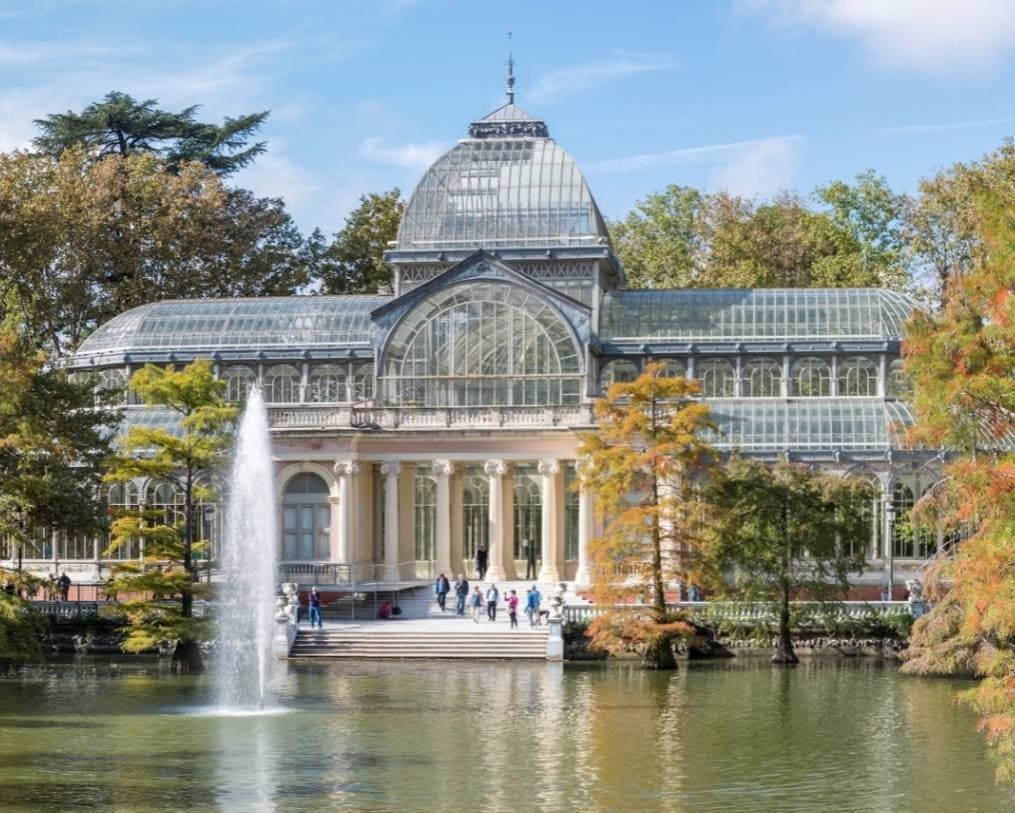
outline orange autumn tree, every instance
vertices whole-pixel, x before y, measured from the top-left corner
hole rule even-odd
[[[674,640],[693,634],[693,628],[684,617],[666,610],[666,588],[670,583],[694,579],[705,507],[697,493],[717,455],[701,436],[715,427],[707,405],[696,399],[701,389],[695,380],[666,377],[664,363],[654,362],[635,381],[613,384],[595,406],[599,431],[582,435],[579,454],[582,459],[582,485],[594,495],[597,515],[606,522],[603,534],[590,542],[596,602],[611,609],[593,621],[588,633],[593,648],[613,652],[637,650],[645,667],[675,669]],[[641,598],[638,609],[616,606]]]
[[[931,595],[938,600],[931,612],[915,624],[903,671],[919,674],[971,674],[983,679],[962,696],[981,714],[981,728],[998,758],[998,779],[1015,781],[1015,194],[1009,184],[991,184],[986,175],[969,202],[969,216],[976,221],[981,259],[971,271],[950,281],[939,313],[915,315],[910,323],[905,347],[906,367],[914,383],[917,422],[911,433],[915,441],[957,452],[946,472],[947,480],[917,507],[917,516],[970,530],[972,535],[933,567],[928,576]],[[1007,178],[1015,177],[1015,157],[1009,153]]]

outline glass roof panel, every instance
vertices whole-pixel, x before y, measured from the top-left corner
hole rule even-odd
[[[169,349],[184,351],[254,350],[279,348],[306,349],[369,345],[372,335],[370,311],[391,300],[390,296],[368,295],[308,296],[164,301],[138,307],[116,317],[100,327],[84,341],[75,355],[76,362],[133,352]]]
[[[900,339],[907,316],[917,307],[915,300],[902,293],[879,289],[716,289],[702,290],[683,289],[679,290],[642,290],[607,292],[602,301],[599,337],[612,341],[657,339],[702,340],[729,340]]]

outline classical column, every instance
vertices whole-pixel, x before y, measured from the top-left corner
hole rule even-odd
[[[451,538],[450,515],[450,478],[454,471],[454,467],[450,460],[434,460],[433,469],[436,479],[436,567],[437,573],[445,573],[449,579],[455,578],[451,572]]]
[[[556,475],[561,471],[559,461],[555,459],[545,459],[539,461],[537,469],[542,476],[541,551],[541,565],[538,576],[539,583],[557,583],[560,579],[557,564],[559,545],[557,535],[558,525],[557,514],[560,509],[557,498]]]
[[[354,460],[343,460],[335,463],[334,470],[338,484],[338,561],[347,564],[352,564],[355,549],[354,542],[355,515],[353,503],[353,483],[352,478],[360,472],[360,464]]]
[[[587,586],[592,584],[592,574],[591,565],[588,553],[588,544],[594,533],[594,511],[593,496],[590,489],[586,485],[589,462],[581,459],[576,465],[577,473],[582,484],[579,494],[578,507],[578,562],[574,580],[576,586]]]
[[[384,480],[384,550],[385,580],[399,581],[398,565],[399,561],[399,480],[402,465],[397,461],[385,461],[379,467]]]
[[[505,542],[504,514],[502,505],[503,487],[503,476],[508,472],[507,464],[502,460],[487,460],[483,468],[489,479],[489,489],[488,522],[489,528],[487,581],[492,582],[503,581],[506,577],[503,563]]]

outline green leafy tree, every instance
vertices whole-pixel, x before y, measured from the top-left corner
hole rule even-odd
[[[222,399],[223,383],[215,379],[210,361],[199,360],[178,371],[148,365],[133,376],[128,387],[149,407],[172,410],[179,420],[179,431],[135,425],[121,440],[121,450],[106,477],[109,482],[125,482],[142,477],[172,484],[180,496],[179,517],[148,510],[123,510],[113,523],[108,555],[138,539],[144,542],[144,559],[140,562],[125,562],[115,567],[113,589],[119,594],[132,597],[121,604],[130,625],[123,647],[128,651],[145,651],[165,642],[175,642],[172,664],[177,671],[197,672],[203,669],[199,643],[207,637],[208,618],[195,616],[194,601],[206,597],[211,585],[200,580],[210,543],[201,537],[200,503],[214,498],[209,484],[227,456],[237,409]]]
[[[698,490],[714,459],[714,452],[701,436],[714,427],[707,406],[695,397],[701,390],[694,380],[665,377],[665,364],[651,362],[634,382],[613,384],[595,406],[599,431],[582,435],[578,452],[583,461],[582,482],[595,496],[597,512],[607,521],[603,535],[590,543],[597,603],[612,607],[648,594],[650,605],[646,611],[615,608],[596,618],[589,629],[592,647],[613,652],[638,649],[645,667],[666,669],[676,668],[673,646],[675,639],[694,633],[684,617],[666,610],[666,589],[674,580],[688,582],[695,571],[705,505]]]
[[[846,595],[849,573],[863,568],[863,553],[869,544],[870,522],[865,510],[872,498],[868,483],[813,473],[808,467],[784,462],[770,467],[761,462],[735,457],[711,480],[707,499],[715,508],[704,560],[711,584],[742,599],[779,602],[778,643],[772,661],[788,665],[799,661],[792,647],[790,601],[795,598],[825,600]]]
[[[110,452],[109,438],[119,418],[115,411],[96,404],[90,380],[72,381],[65,372],[47,364],[45,354],[35,348],[18,324],[18,306],[8,298],[4,323],[0,328],[0,440],[0,537],[12,541],[17,552],[18,567],[25,552],[40,554],[35,545],[40,534],[95,535],[105,530],[105,514],[96,497],[100,489],[103,466]]]
[[[981,727],[997,759],[999,780],[1015,781],[1015,444],[1015,214],[1015,194],[992,176],[970,184],[969,210],[962,215],[976,248],[972,265],[946,275],[942,309],[934,313],[915,313],[907,327],[904,349],[905,366],[915,385],[913,441],[954,451],[954,457],[947,467],[944,483],[916,506],[917,519],[972,532],[950,555],[939,560],[928,574],[931,593],[938,600],[930,612],[915,623],[903,670],[919,674],[971,674],[983,679],[963,696],[981,715]],[[1015,152],[1009,146],[989,161],[1013,159]]]
[[[227,119],[220,125],[196,121],[199,106],[192,106],[178,112],[161,110],[156,99],[137,100],[127,94],[113,91],[107,94],[102,100],[89,104],[79,112],[70,111],[49,115],[34,122],[42,132],[33,142],[38,151],[57,159],[68,149],[83,145],[89,155],[100,158],[110,155],[124,157],[143,152],[161,157],[172,171],[178,171],[186,162],[200,162],[220,176],[227,176],[248,165],[267,148],[264,142],[249,143],[251,139],[269,117],[269,110]]]
[[[80,148],[64,151],[59,159],[22,153],[0,154],[0,289],[14,289],[27,312],[28,326],[55,358],[73,349],[96,326],[131,307],[158,299],[291,294],[308,280],[308,261],[302,239],[280,200],[256,198],[247,191],[226,189],[219,178],[200,163],[187,163],[170,173],[164,161],[149,154],[112,155],[94,162]]]
[[[398,188],[380,194],[372,193],[361,197],[359,205],[347,218],[344,226],[335,236],[334,240],[322,254],[317,273],[323,284],[323,292],[333,294],[377,292],[381,287],[390,286],[392,281],[392,268],[383,260],[383,254],[396,238],[404,207]]]

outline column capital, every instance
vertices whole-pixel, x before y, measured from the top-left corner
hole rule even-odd
[[[401,471],[401,463],[398,461],[383,461],[380,466],[380,472],[385,477],[395,477],[399,475]]]
[[[484,466],[484,470],[487,475],[494,476],[502,476],[508,473],[508,465],[502,459],[490,459],[485,462]]]
[[[577,458],[575,462],[575,467],[578,477],[583,481],[587,479],[592,469],[592,461],[587,457]]]
[[[436,477],[441,478],[448,477],[454,473],[454,465],[450,460],[444,459],[433,460],[433,470]]]
[[[360,474],[361,468],[360,463],[355,460],[338,460],[334,465],[334,471],[337,477],[343,477]]]
[[[560,461],[556,459],[543,459],[539,461],[537,468],[539,474],[546,476],[552,476],[557,474],[560,470]]]

